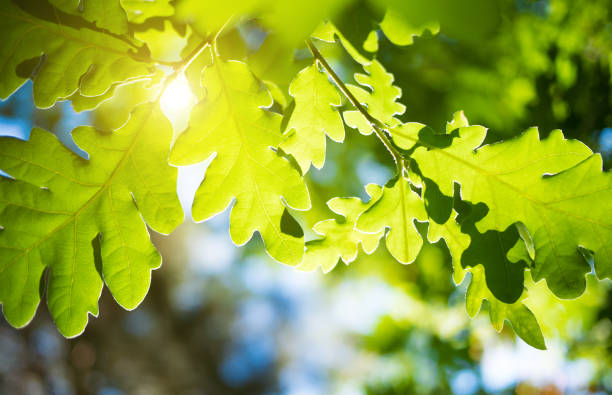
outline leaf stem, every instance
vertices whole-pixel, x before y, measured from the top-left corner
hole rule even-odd
[[[404,164],[404,160],[400,152],[394,146],[386,131],[386,127],[382,122],[371,116],[363,106],[350,91],[340,78],[335,72],[313,43],[311,39],[307,38],[306,43],[314,58],[319,62],[338,88],[355,108],[363,115],[370,125],[376,135],[390,153],[391,154],[400,174],[403,172]]]

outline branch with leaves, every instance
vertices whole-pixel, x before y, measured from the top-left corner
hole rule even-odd
[[[230,207],[230,237],[236,245],[246,244],[257,231],[273,260],[304,270],[332,270],[340,260],[347,264],[357,259],[359,247],[368,255],[378,249],[381,238],[392,257],[404,265],[415,261],[424,243],[444,240],[452,258],[454,282],[459,285],[468,271],[472,276],[465,303],[470,317],[477,314],[484,299],[488,300],[491,320],[499,331],[507,319],[521,338],[536,348],[546,348],[535,315],[526,306],[525,272],[536,281],[544,279],[555,296],[572,299],[583,293],[591,261],[598,278],[612,278],[612,219],[612,175],[602,171],[601,157],[579,141],[567,140],[559,130],[542,141],[534,128],[514,139],[483,146],[488,131],[482,126],[471,126],[462,112],[457,112],[441,133],[421,124],[399,120],[406,108],[399,101],[402,93],[381,61],[367,57],[331,22],[322,23],[331,11],[323,8],[307,26],[288,26],[256,8],[219,10],[183,2],[173,20],[171,5],[157,1],[140,10],[116,1],[107,0],[111,12],[100,13],[93,2],[83,2],[81,9],[72,2],[45,1],[48,14],[5,0],[1,0],[4,40],[0,45],[3,62],[0,97],[6,98],[31,77],[35,102],[41,108],[67,99],[79,110],[101,108],[119,95],[118,91],[141,92],[129,99],[120,122],[104,131],[85,125],[71,132],[77,145],[88,153],[87,160],[70,151],[48,132],[36,128],[27,142],[4,137],[0,141],[0,169],[10,176],[0,178],[0,299],[6,319],[18,328],[32,320],[45,288],[48,307],[61,333],[71,338],[84,331],[89,314],[98,315],[98,299],[104,283],[122,307],[133,310],[146,296],[152,270],[159,267],[162,260],[149,239],[148,228],[169,235],[184,219],[176,192],[177,166],[192,165],[214,156],[195,195],[192,211],[194,221],[206,221]],[[344,219],[328,219],[314,225],[315,239],[306,241],[297,217],[312,206],[305,177],[311,166],[322,168],[325,164],[327,137],[340,144],[345,139],[345,126],[377,137],[395,162],[396,174],[384,185],[366,185],[369,200],[335,197],[327,205]],[[290,52],[303,48],[302,37],[313,31],[305,43],[313,58],[289,83],[290,105],[279,82],[267,79],[262,58],[236,59],[220,41],[225,33],[253,22],[253,17],[265,29],[287,31],[280,47]],[[152,60],[149,45],[134,34],[150,18],[166,18],[176,25],[189,10],[195,17],[182,20],[186,43],[181,61]],[[186,131],[174,130],[158,104],[167,85],[184,74],[199,102],[192,109]],[[394,44],[409,45],[416,34],[436,34],[442,27],[433,21],[410,27],[391,6],[379,28]],[[345,83],[316,45],[337,42],[365,72],[355,74],[356,85]],[[364,46],[377,51],[376,29]],[[428,224],[426,235],[419,233],[417,222]],[[287,5],[277,5],[283,13],[296,13]]]

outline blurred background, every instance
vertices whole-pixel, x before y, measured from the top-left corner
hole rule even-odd
[[[496,333],[484,312],[471,321],[464,309],[467,278],[458,288],[452,283],[450,258],[444,242],[424,246],[416,262],[405,267],[394,261],[382,245],[371,257],[363,254],[348,268],[341,262],[330,274],[302,273],[273,261],[265,254],[258,235],[244,247],[234,247],[228,236],[228,211],[203,224],[193,224],[189,212],[192,197],[205,173],[208,162],[180,169],[178,190],[187,219],[170,237],[151,234],[164,259],[163,267],[153,273],[152,287],[142,305],[130,313],[119,308],[106,288],[100,300],[100,317],[92,318],[84,334],[68,341],[58,333],[43,303],[32,323],[22,330],[13,329],[0,317],[0,394],[279,394],[302,395],[329,394],[605,394],[612,393],[612,284],[589,275],[587,292],[577,300],[561,301],[548,292],[544,283],[530,284],[527,304],[540,322],[549,350],[539,351],[525,344],[508,328]],[[510,138],[531,126],[539,126],[542,136],[559,127],[567,137],[578,138],[603,155],[606,169],[612,165],[612,0],[518,0],[497,2],[498,8],[456,16],[474,22],[464,29],[417,37],[412,46],[395,47],[378,31],[378,59],[394,76],[403,93],[400,101],[408,107],[401,120],[422,122],[441,130],[454,111],[463,109],[471,123],[486,125],[491,131],[488,142]],[[308,227],[318,220],[333,217],[324,202],[335,196],[366,196],[362,186],[370,182],[384,184],[393,173],[391,159],[376,139],[348,130],[345,144],[329,143],[325,168],[307,173],[314,209],[301,221]],[[34,125],[54,132],[70,149],[85,156],[69,137],[71,129],[83,123],[111,130],[122,123],[126,104],[137,100],[118,88],[116,97],[92,111],[76,112],[68,100],[43,111],[34,107],[30,82],[0,105],[0,134],[26,139]],[[226,56],[246,60],[261,79],[273,79],[284,92],[295,73],[311,61],[306,50],[288,52],[273,33],[262,32],[255,21],[228,31],[221,39]],[[155,48],[154,55],[173,59],[189,41],[178,19],[173,24],[142,27],[141,37]],[[352,81],[353,72],[362,72],[338,44],[317,43],[346,83]],[[368,7],[358,1],[335,20],[340,29],[370,15]],[[178,131],[185,125],[179,114],[170,114]]]

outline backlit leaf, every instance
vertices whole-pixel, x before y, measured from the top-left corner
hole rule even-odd
[[[405,110],[405,106],[397,102],[402,93],[400,88],[393,85],[394,78],[392,74],[388,73],[380,62],[375,60],[369,65],[364,66],[365,71],[369,74],[355,74],[355,80],[364,87],[347,84],[349,89],[361,104],[365,105],[369,114],[379,121],[390,127],[400,124],[399,120],[394,116],[403,114]],[[372,133],[372,127],[363,115],[358,110],[348,110],[343,113],[345,122],[350,126],[358,129],[360,133],[367,135]]]
[[[307,189],[298,171],[284,158],[279,155],[272,149],[280,144],[282,137],[280,132],[281,116],[264,108],[271,106],[273,101],[265,85],[256,79],[244,63],[236,61],[226,62],[215,56],[213,64],[205,68],[202,77],[202,84],[207,90],[207,97],[193,108],[188,129],[178,138],[170,156],[171,164],[186,165],[203,161],[215,152],[216,156],[208,168],[205,177],[196,194],[192,212],[195,221],[203,221],[225,210],[235,198],[230,217],[230,235],[235,244],[242,245],[249,241],[255,231],[259,231],[270,255],[275,259],[286,264],[295,265],[301,262],[304,251],[303,233],[288,233],[282,221],[294,221],[286,210],[286,206],[301,210],[309,209],[310,203]]]
[[[119,35],[127,33],[127,16],[123,8],[121,7],[120,0],[49,0],[50,3],[62,11],[70,14],[79,16],[90,22],[95,23],[98,27]]]
[[[553,131],[547,139],[540,141],[537,129],[530,129],[518,138],[501,143],[480,147],[486,133],[483,127],[471,126],[458,129],[460,137],[453,140],[452,145],[442,149],[431,147],[418,147],[413,156],[424,175],[434,180],[445,194],[451,192],[455,181],[461,184],[462,199],[472,202],[484,202],[490,211],[477,225],[479,231],[495,230],[503,231],[516,222],[522,222],[530,232],[535,248],[535,262],[531,272],[535,280],[545,278],[550,289],[559,297],[570,298],[579,296],[585,288],[584,274],[590,270],[578,249],[579,245],[595,252],[595,269],[600,278],[612,276],[612,252],[606,242],[612,235],[612,224],[607,213],[612,210],[612,178],[609,173],[601,173],[601,158],[580,142],[564,139],[561,131]],[[405,140],[418,139],[405,135]]]
[[[401,175],[391,181],[383,188],[382,197],[358,218],[356,228],[360,231],[368,233],[377,233],[384,229],[389,228],[386,238],[386,247],[396,260],[404,264],[412,263],[416,258],[423,244],[422,239],[414,224],[414,220],[424,221],[428,219],[423,200],[410,188],[409,181]]]
[[[432,20],[412,21],[402,15],[392,8],[388,8],[380,25],[380,26],[386,37],[393,43],[397,45],[404,46],[412,44],[415,36],[421,35],[424,31],[428,30],[434,34],[439,32],[440,28],[439,22]]]
[[[313,228],[315,232],[325,238],[310,241],[306,243],[306,251],[303,262],[298,266],[298,270],[310,271],[319,267],[326,273],[332,270],[340,258],[347,265],[356,259],[358,252],[358,246],[361,245],[364,252],[370,254],[376,250],[380,239],[384,234],[384,230],[374,233],[365,233],[355,229],[357,218],[380,198],[382,190],[377,184],[367,184],[366,190],[371,199],[366,203],[362,202],[359,198],[352,197],[348,198],[333,198],[326,203],[331,210],[345,218],[341,223],[334,219],[329,219],[318,222]]]
[[[0,98],[6,98],[22,85],[28,77],[17,72],[18,66],[26,61],[44,56],[43,61],[33,77],[34,81],[33,91],[35,104],[42,108],[50,107],[59,99],[68,97],[79,89],[84,96],[98,96],[103,94],[115,83],[151,73],[150,66],[136,60],[135,48],[123,40],[100,32],[83,28],[79,29],[39,19],[21,9],[9,0],[0,0],[0,16],[2,20],[0,27],[0,33],[4,38],[0,43],[0,57],[2,61],[0,85]]]
[[[325,160],[326,135],[336,142],[342,142],[344,138],[344,127],[341,116],[334,106],[340,106],[341,99],[336,89],[329,81],[327,75],[319,71],[317,65],[311,65],[300,72],[291,84],[289,92],[295,99],[295,106],[287,127],[286,138],[280,146],[284,151],[293,155],[296,159],[301,168],[303,173],[307,172],[312,162],[315,167],[321,168]]]
[[[129,21],[133,23],[144,23],[148,18],[170,16],[174,14],[174,9],[171,4],[172,0],[121,0],[121,6],[125,9]]]
[[[536,318],[530,309],[524,305],[522,301],[526,296],[525,294],[519,301],[512,304],[507,304],[500,301],[488,290],[485,279],[485,275],[483,267],[479,265],[469,270],[472,276],[466,296],[466,308],[468,313],[472,318],[476,316],[480,310],[484,298],[488,301],[491,322],[497,331],[501,331],[505,320],[509,321],[517,335],[523,339],[528,344],[538,349],[546,350],[546,347],[542,333]]]
[[[88,320],[88,313],[98,315],[98,300],[104,281],[119,304],[127,309],[133,309],[141,302],[149,288],[151,271],[161,265],[161,258],[151,243],[145,223],[158,232],[169,234],[184,219],[176,192],[177,170],[166,163],[172,132],[170,125],[155,104],[145,104],[135,110],[127,124],[115,132],[99,132],[90,127],[79,127],[72,132],[77,144],[90,155],[88,161],[66,149],[52,134],[40,129],[33,130],[28,142],[2,137],[0,147],[0,168],[15,179],[0,178],[0,223],[4,229],[0,233],[0,299],[6,319],[15,327],[25,326],[32,318],[40,301],[39,286],[43,280],[45,268],[49,269],[47,288],[48,306],[59,330],[68,338],[83,332]],[[92,242],[99,235],[101,267],[96,267]]]

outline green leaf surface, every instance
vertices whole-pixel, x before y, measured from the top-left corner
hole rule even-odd
[[[524,261],[513,262],[508,259],[508,252],[519,242],[524,243],[519,238],[516,226],[512,225],[502,232],[492,230],[482,233],[476,231],[470,232],[470,246],[462,253],[462,267],[473,267],[481,264],[485,269],[487,287],[491,290],[497,299],[506,303],[513,303],[517,301],[523,292],[524,273],[526,265]]]
[[[349,55],[358,63],[364,66],[369,65],[372,61],[362,54],[339,30],[331,21],[329,21],[319,25],[312,34],[312,37],[322,41],[333,43],[337,38]]]
[[[501,331],[505,320],[509,321],[517,335],[528,344],[538,349],[545,350],[546,348],[545,342],[538,322],[531,310],[523,304],[522,300],[527,296],[525,295],[518,301],[512,304],[507,304],[500,301],[491,293],[487,287],[486,283],[484,269],[479,265],[470,269],[472,276],[471,281],[466,294],[466,307],[468,314],[472,318],[476,316],[481,309],[482,301],[486,299],[489,305],[489,313],[492,324],[497,331]]]
[[[49,0],[49,2],[60,10],[69,14],[79,16],[90,22],[94,23],[98,27],[119,35],[126,34],[128,30],[127,25],[128,22],[126,13],[122,7],[119,0]]]
[[[73,94],[69,99],[75,112],[80,112],[90,110],[94,110],[93,116],[96,121],[96,127],[108,131],[117,129],[127,122],[132,111],[139,105],[153,100],[159,93],[162,86],[159,82],[161,75],[153,79],[146,78],[146,79],[113,85],[107,92],[99,96],[84,96],[78,93]]]
[[[387,72],[381,63],[375,60],[369,65],[364,66],[365,71],[369,74],[356,73],[354,77],[361,86],[347,84],[348,88],[361,104],[365,106],[372,117],[390,127],[400,124],[400,121],[394,116],[403,114],[406,107],[397,101],[401,96],[401,89],[393,84],[394,78],[392,74]],[[361,134],[368,135],[372,133],[372,127],[364,116],[358,110],[348,110],[343,113],[344,120],[350,127],[358,129]]]
[[[490,212],[476,225],[479,231],[495,230],[503,231],[516,222],[522,222],[530,232],[535,249],[535,262],[531,272],[535,281],[545,278],[550,289],[561,298],[575,298],[585,290],[584,274],[590,270],[578,249],[579,245],[595,252],[595,269],[600,278],[610,277],[612,273],[612,252],[606,240],[612,238],[612,223],[608,214],[612,209],[612,175],[602,172],[601,156],[592,154],[588,147],[577,141],[565,140],[560,131],[553,131],[547,139],[540,141],[537,129],[530,129],[518,138],[501,143],[480,147],[487,132],[482,126],[471,126],[458,129],[460,137],[453,140],[452,145],[442,149],[429,146],[417,148],[413,155],[424,175],[434,180],[445,195],[451,192],[455,181],[460,182],[462,199],[472,202],[485,202]],[[418,141],[418,137],[402,135],[404,140]]]
[[[437,34],[439,32],[440,28],[439,22],[432,20],[412,21],[405,17],[392,8],[388,8],[382,21],[380,27],[387,38],[393,43],[400,46],[412,45],[415,36],[419,36],[428,30],[433,34]]]
[[[126,11],[128,20],[133,23],[144,23],[147,19],[155,17],[164,17],[174,15],[174,8],[171,4],[172,0],[121,0],[121,4],[125,11]]]
[[[286,205],[299,210],[307,210],[310,206],[308,191],[298,170],[272,149],[281,143],[282,137],[280,132],[281,116],[265,109],[273,104],[272,98],[265,85],[256,79],[244,63],[236,61],[226,62],[215,56],[213,64],[203,70],[202,83],[208,91],[206,99],[197,104],[192,111],[189,128],[177,139],[170,156],[171,164],[186,165],[201,162],[216,152],[216,157],[208,168],[204,180],[196,193],[192,212],[195,221],[203,221],[223,211],[235,200],[230,217],[230,235],[235,244],[242,245],[249,241],[254,231],[259,231],[270,255],[275,259],[285,264],[296,265],[301,262],[304,251],[303,234],[285,231],[283,220],[295,221],[286,213]]]
[[[182,60],[181,52],[186,46],[188,42],[187,34],[179,34],[169,20],[164,20],[163,29],[152,28],[141,32],[136,32],[134,35],[137,39],[145,43],[150,50],[151,55],[154,59],[169,62],[177,62]]]
[[[86,96],[98,96],[103,94],[115,83],[152,73],[149,66],[144,63],[135,60],[134,47],[125,41],[104,33],[84,28],[79,29],[37,18],[21,9],[9,0],[0,0],[0,16],[2,20],[0,27],[0,33],[4,38],[0,43],[0,73],[4,76],[0,81],[0,98],[6,98],[22,85],[34,70],[34,79],[33,93],[36,106],[42,108],[50,107],[59,99],[69,97],[77,91]],[[42,62],[37,68],[33,66],[25,75],[19,66],[45,55]]]
[[[166,159],[172,135],[171,125],[163,116],[157,104],[146,104],[137,108],[127,124],[114,133],[100,132],[90,127],[79,127],[72,132],[76,143],[89,154],[90,159],[86,160],[67,149],[52,134],[40,129],[33,129],[29,142],[2,137],[0,147],[0,168],[14,178],[0,178],[0,223],[4,229],[0,232],[0,299],[5,317],[13,326],[22,327],[32,319],[40,300],[39,290],[44,280],[44,270],[48,267],[47,294],[48,307],[61,333],[70,338],[84,331],[89,314],[98,315],[98,300],[104,281],[119,304],[127,309],[133,309],[141,302],[149,288],[151,271],[161,265],[161,259],[151,242],[144,222],[156,231],[167,234],[182,222],[183,214],[176,192],[177,170],[167,164]],[[101,267],[96,267],[92,242],[99,234]]]
[[[453,269],[453,280],[457,286],[462,282],[465,275],[465,271],[461,262],[462,253],[470,246],[470,236],[462,232],[459,224],[457,223],[454,215],[453,215],[443,224],[439,224],[432,220],[429,221],[428,236],[428,240],[433,243],[443,239],[449,250],[451,256]]]
[[[402,176],[398,176],[383,188],[382,197],[358,218],[356,228],[362,232],[375,234],[386,228],[390,229],[386,237],[386,246],[393,257],[403,264],[408,264],[415,260],[422,246],[423,241],[414,224],[414,220],[424,221],[428,219],[423,200],[417,194],[411,190],[409,181]]]
[[[329,81],[327,75],[319,71],[317,65],[313,64],[300,72],[290,85],[289,94],[295,98],[295,107],[287,126],[286,137],[280,146],[284,151],[294,156],[301,168],[303,173],[307,173],[311,163],[317,168],[322,168],[325,161],[326,135],[336,142],[342,142],[345,136],[344,127],[340,114],[335,107],[341,105],[341,99],[337,90]]]
[[[382,194],[382,188],[375,184],[367,184],[366,190],[370,198],[366,204],[358,198],[353,197],[345,198],[333,198],[327,202],[328,207],[334,212],[344,217],[344,221],[339,221],[335,219],[329,219],[321,221],[314,225],[313,230],[324,238],[310,241],[306,243],[306,251],[303,262],[298,266],[298,270],[311,271],[320,266],[324,273],[331,271],[340,259],[347,265],[355,260],[358,254],[358,246],[361,245],[364,252],[369,255],[377,249],[380,238],[384,236],[384,230],[374,233],[364,233],[355,229],[357,218],[377,201]]]

